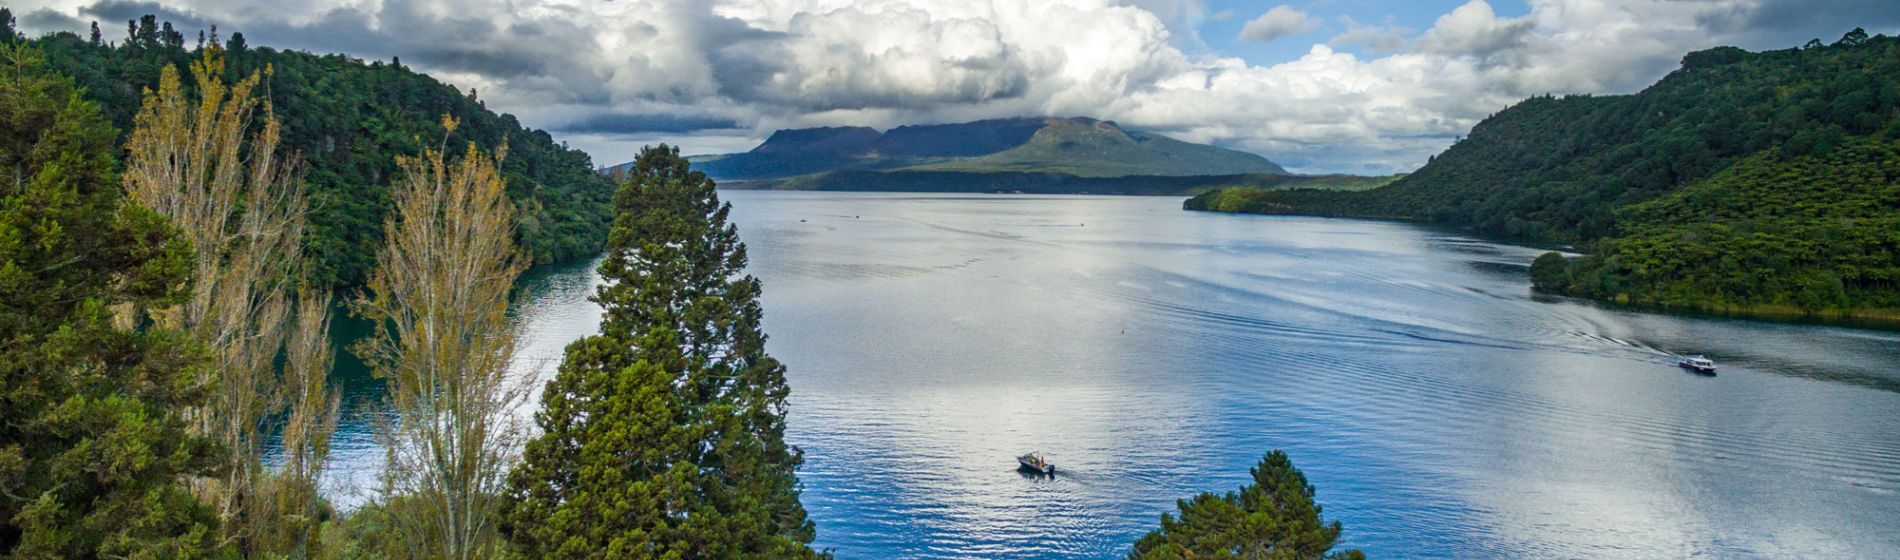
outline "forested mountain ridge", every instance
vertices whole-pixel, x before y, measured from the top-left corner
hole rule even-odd
[[[597,174],[587,154],[556,142],[547,132],[525,128],[511,115],[493,113],[474,96],[399,64],[249,46],[240,32],[224,41],[227,81],[267,68],[266,86],[274,114],[283,124],[283,146],[301,155],[312,207],[305,245],[310,255],[309,278],[330,285],[356,285],[363,280],[382,241],[381,223],[391,204],[387,185],[396,171],[395,155],[416,153],[443,140],[439,123],[445,114],[460,120],[461,125],[447,141],[454,146],[469,141],[490,150],[506,144],[508,151],[502,170],[519,215],[517,239],[540,264],[596,255],[608,231],[613,182]],[[184,32],[148,16],[128,24],[124,38],[110,39],[95,31],[89,39],[63,32],[27,40],[7,28],[0,41],[27,41],[45,53],[50,68],[72,77],[119,131],[130,130],[144,89],[156,86],[161,68],[186,63],[211,37],[198,36],[189,48]]]
[[[1886,156],[1900,125],[1900,40],[1855,30],[1834,44],[1752,53],[1731,46],[1689,53],[1680,68],[1649,88],[1633,95],[1534,97],[1492,116],[1421,169],[1388,186],[1363,192],[1288,190],[1257,196],[1241,211],[1407,219],[1465,227],[1477,233],[1575,245],[1592,254],[1574,272],[1554,267],[1563,260],[1542,259],[1540,288],[1600,298],[1717,311],[1755,312],[1781,308],[1799,313],[1878,315],[1897,305],[1893,237],[1874,230],[1900,212],[1890,195],[1899,160]],[[1701,264],[1663,267],[1647,259],[1700,254]],[[1717,197],[1728,205],[1720,210],[1700,206]],[[1795,244],[1791,235],[1824,235]]]
[[[1168,176],[1286,174],[1286,170],[1259,155],[1172,139],[1158,134],[1124,129],[1113,122],[1093,119],[1045,117],[984,120],[966,123],[902,126],[882,133],[866,127],[833,127],[777,131],[751,152],[693,157],[694,168],[720,180],[776,180],[819,173],[849,171],[949,171],[971,173],[1057,173],[1079,177]]]

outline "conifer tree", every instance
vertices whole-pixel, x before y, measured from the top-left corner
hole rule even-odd
[[[176,237],[163,215],[126,203],[114,165],[115,133],[67,79],[44,73],[38,52],[17,46],[0,47],[0,267],[0,420],[0,558],[193,558],[218,554],[218,517],[183,488],[180,478],[212,473],[223,457],[215,440],[192,433],[182,413],[208,398],[201,380],[208,366],[204,349],[180,332],[146,325],[130,328],[113,308],[173,304],[187,297],[192,248]]]
[[[537,421],[543,433],[528,445],[523,460],[511,474],[507,532],[527,556],[543,558],[790,558],[819,556],[807,546],[816,534],[799,501],[795,470],[802,455],[783,441],[786,388],[783,366],[766,354],[760,324],[759,281],[743,274],[745,252],[710,179],[690,168],[675,148],[663,146],[642,150],[615,196],[616,218],[601,272],[606,281],[596,298],[607,309],[600,334],[571,343],[558,374],[546,387]]]
[[[1338,520],[1328,524],[1321,519],[1321,508],[1313,499],[1315,490],[1283,451],[1273,450],[1252,470],[1253,483],[1223,495],[1203,493],[1191,499],[1178,501],[1180,517],[1164,514],[1159,528],[1140,538],[1129,555],[1130,560],[1165,560],[1198,558],[1221,559],[1363,559],[1365,555],[1356,549],[1329,553],[1342,530]]]

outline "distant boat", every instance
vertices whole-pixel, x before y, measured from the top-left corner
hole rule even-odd
[[[1680,357],[1677,363],[1678,366],[1698,373],[1713,374],[1716,372],[1716,366],[1712,360],[1702,355],[1696,355],[1694,356],[1686,356]]]
[[[1055,469],[1053,464],[1049,463],[1036,452],[1030,452],[1017,457],[1020,465],[1019,469],[1050,475],[1054,475]]]

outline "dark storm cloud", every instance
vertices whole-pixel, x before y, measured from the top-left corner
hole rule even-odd
[[[605,134],[631,134],[656,132],[681,133],[708,130],[730,130],[740,128],[740,124],[730,117],[684,115],[668,113],[649,114],[602,114],[585,116],[555,129],[559,132]]]
[[[1900,5],[1892,0],[1763,0],[1753,5],[1738,5],[1712,9],[1698,16],[1697,22],[1713,32],[1739,37],[1738,46],[1753,49],[1774,49],[1791,47],[1812,39],[1819,39],[1825,43],[1832,43],[1850,30],[1860,26],[1870,33],[1893,33],[1900,30]]]
[[[42,8],[17,16],[20,24],[27,27],[39,29],[50,29],[73,30],[84,29],[88,25],[75,18],[46,8]],[[102,27],[102,36],[107,32]]]

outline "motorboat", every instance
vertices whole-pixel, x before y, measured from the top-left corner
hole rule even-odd
[[[1042,474],[1052,475],[1056,472],[1054,465],[1048,462],[1037,452],[1031,452],[1023,454],[1017,457],[1020,470],[1026,470]]]
[[[1712,374],[1716,373],[1716,366],[1712,360],[1702,355],[1696,355],[1694,356],[1685,356],[1679,357],[1677,364],[1679,367],[1699,373]]]

